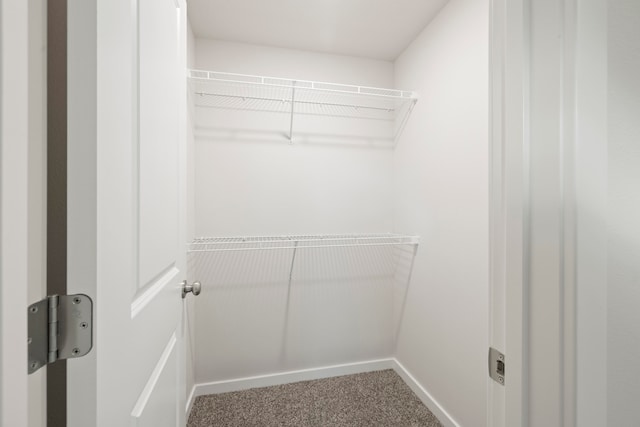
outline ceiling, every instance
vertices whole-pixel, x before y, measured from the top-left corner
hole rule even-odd
[[[196,37],[340,54],[386,60],[395,60],[449,0],[188,0],[189,19]]]

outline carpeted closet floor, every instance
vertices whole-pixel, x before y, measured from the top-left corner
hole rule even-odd
[[[411,427],[415,426],[438,427],[443,426],[437,419],[393,370],[375,372],[345,376],[221,394],[196,397],[189,419],[187,427],[245,427],[249,426],[264,427],[273,426],[290,427],[327,427],[386,426]]]

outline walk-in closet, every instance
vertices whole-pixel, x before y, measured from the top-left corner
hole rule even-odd
[[[243,424],[224,417],[235,411],[246,414],[246,426],[271,422],[286,425],[438,425],[484,426],[487,418],[488,266],[489,2],[464,0],[311,2],[211,1],[188,1],[187,66],[187,283],[200,282],[200,295],[187,297],[187,404],[192,413],[191,426]],[[388,398],[394,380],[431,413],[432,421],[388,415],[398,407],[369,409],[368,422],[300,407],[301,421],[278,420],[278,409],[297,405],[283,399],[319,387],[336,399],[343,393],[345,415],[362,403],[347,394],[351,375],[363,390],[369,380]],[[219,409],[235,393],[250,390],[243,407]],[[282,387],[271,399],[264,389],[275,386]],[[269,413],[269,418],[260,418],[255,412]]]
[[[407,427],[640,426],[640,310],[640,222],[640,121],[640,1],[633,0],[0,0],[0,427],[140,427]]]

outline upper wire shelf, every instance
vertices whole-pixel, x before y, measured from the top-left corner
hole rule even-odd
[[[199,70],[189,70],[188,74],[196,106],[215,108],[286,113],[290,115],[289,140],[293,137],[294,116],[299,115],[310,115],[365,119],[388,121],[394,124],[392,138],[395,144],[418,98],[416,92],[410,91],[331,83],[248,75]]]
[[[415,236],[398,234],[349,234],[347,235],[302,235],[280,236],[255,236],[233,237],[203,237],[194,239],[188,246],[188,253],[201,252],[248,251],[259,250],[318,248],[369,246],[376,246],[419,245],[419,237]]]

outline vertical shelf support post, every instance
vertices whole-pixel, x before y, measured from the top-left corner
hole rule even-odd
[[[290,143],[293,143],[292,137],[293,135],[292,131],[293,127],[294,110],[295,98],[295,89],[296,81],[293,81],[291,99],[291,105],[290,124],[289,137]]]
[[[281,348],[281,362],[284,363],[286,356],[286,345],[288,333],[289,316],[290,306],[290,301],[291,287],[296,256],[298,243],[297,239],[294,243],[294,247],[292,256],[288,281],[288,284],[286,300],[285,315],[283,328],[283,332]]]

